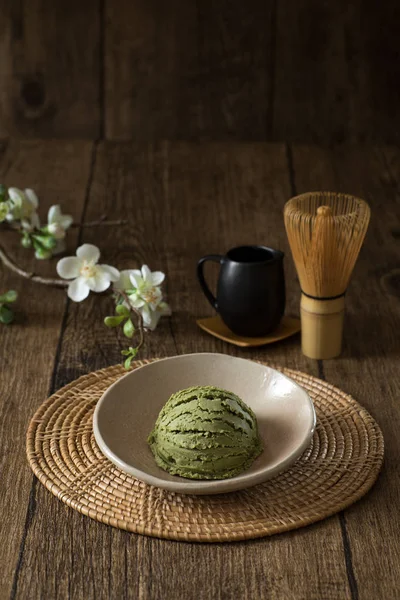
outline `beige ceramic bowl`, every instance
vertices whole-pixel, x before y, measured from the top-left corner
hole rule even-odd
[[[306,391],[293,381],[276,370],[251,361],[222,354],[200,353],[178,356],[157,361],[132,371],[109,387],[97,404],[94,414],[94,434],[100,449],[118,467],[142,481],[175,492],[190,494],[212,494],[229,492],[249,487],[266,481],[293,464],[310,442],[315,426],[316,419],[313,404]],[[256,414],[264,451],[244,473],[231,479],[198,481],[170,475],[157,466],[146,440],[155,423],[160,410],[172,393],[185,388],[209,385],[231,390],[244,400]]]

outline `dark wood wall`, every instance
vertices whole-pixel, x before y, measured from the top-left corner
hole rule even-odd
[[[145,140],[168,139],[206,140],[287,140],[308,142],[373,141],[396,143],[400,140],[400,2],[306,0],[0,0],[0,136],[101,138]]]

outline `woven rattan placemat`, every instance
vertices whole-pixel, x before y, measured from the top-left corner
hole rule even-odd
[[[31,421],[27,435],[27,453],[30,464],[36,476],[54,495],[71,507],[96,520],[129,531],[174,540],[213,542],[238,540],[266,536],[304,526],[327,517],[345,508],[363,496],[374,483],[382,465],[384,446],[381,430],[369,413],[347,394],[323,381],[302,373],[288,369],[281,370],[305,388],[313,399],[317,415],[317,426],[311,445],[291,468],[272,480],[244,491],[214,496],[196,496],[180,495],[147,485],[122,472],[103,456],[93,438],[92,419],[95,405],[109,385],[126,373],[121,366],[113,366],[84,376],[64,387],[42,404]],[[136,368],[151,361],[137,361],[132,368]]]

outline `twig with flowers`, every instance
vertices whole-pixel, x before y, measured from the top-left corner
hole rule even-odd
[[[8,268],[21,276],[41,284],[58,287],[66,287],[69,298],[75,302],[80,302],[86,299],[90,292],[100,293],[110,290],[115,303],[115,314],[104,319],[105,325],[109,327],[122,327],[123,334],[133,342],[128,349],[122,351],[127,369],[143,344],[146,332],[154,330],[162,316],[171,314],[170,308],[163,298],[161,287],[166,275],[159,271],[151,272],[147,265],[143,265],[141,269],[132,269],[120,271],[111,265],[99,264],[100,249],[91,244],[84,244],[78,247],[75,256],[61,258],[55,267],[60,278],[47,278],[25,270],[14,262],[0,243],[0,261]],[[22,247],[34,249],[35,257],[43,260],[64,252],[66,232],[71,227],[75,226],[72,215],[63,214],[59,205],[52,206],[48,211],[47,224],[42,227],[37,212],[39,201],[34,191],[30,189],[23,190],[0,186],[0,223],[20,233]],[[16,291],[11,290],[0,296],[0,322],[8,324],[12,321],[14,316],[9,304],[17,299]],[[123,221],[108,221],[103,217],[97,221],[89,222],[85,226],[120,225]]]

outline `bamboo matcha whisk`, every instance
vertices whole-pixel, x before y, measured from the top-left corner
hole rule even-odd
[[[302,351],[306,356],[317,359],[333,358],[341,353],[345,298],[346,289],[366,233],[370,217],[370,208],[366,202],[350,195],[326,192],[305,193],[286,202],[284,210],[285,225],[302,292],[301,301]]]

